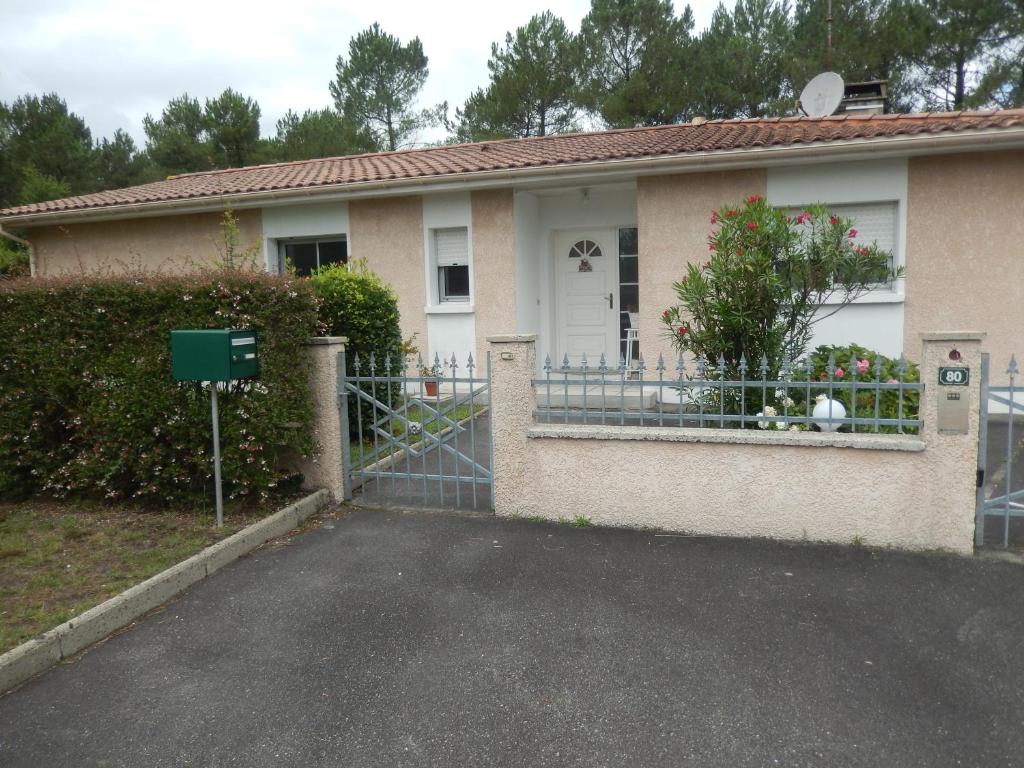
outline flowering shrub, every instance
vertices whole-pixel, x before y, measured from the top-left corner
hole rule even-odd
[[[175,383],[170,375],[169,332],[181,328],[245,328],[257,331],[261,373],[257,381],[232,383],[220,399],[220,425],[225,491],[231,498],[269,494],[288,473],[283,466],[286,457],[311,452],[312,401],[308,385],[308,362],[298,345],[317,330],[317,300],[308,282],[262,274],[225,271],[173,277],[133,276],[18,280],[0,285],[0,497],[44,493],[60,496],[84,495],[168,505],[212,492],[211,433],[208,392],[195,383]]]
[[[347,338],[346,357],[349,373],[353,373],[355,357],[359,356],[361,364],[361,375],[369,375],[369,360],[372,352],[375,358],[375,371],[377,375],[386,375],[385,366],[386,357],[390,355],[392,375],[400,373],[403,356],[403,342],[401,336],[397,298],[393,289],[386,284],[360,260],[348,266],[336,265],[319,270],[310,280],[321,301],[320,316],[324,331],[329,335],[343,336]],[[355,397],[349,397],[350,436],[356,436],[358,427],[358,413],[362,414],[364,436],[374,420],[374,412],[365,402],[357,409]],[[395,384],[391,396],[395,403],[401,387]],[[383,398],[383,386],[376,386],[377,394]]]
[[[903,418],[913,419],[918,417],[920,397],[918,391],[905,391],[901,394],[898,389],[884,389],[877,394],[871,387],[877,380],[883,384],[896,385],[901,381],[900,361],[856,345],[843,346],[818,346],[807,358],[810,364],[810,373],[805,365],[796,365],[789,379],[794,382],[794,388],[788,391],[797,413],[806,413],[806,382],[810,381],[812,401],[828,392],[830,358],[833,366],[831,397],[843,404],[849,417],[855,414],[852,406],[853,382],[857,382],[856,399],[856,417],[861,418],[874,418],[877,404],[878,417],[884,419],[896,419],[902,414]],[[903,364],[902,379],[903,383],[916,383],[920,381],[920,370],[918,364],[905,360]],[[880,427],[881,432],[897,432],[896,427]],[[873,427],[858,427],[857,431],[874,431]],[[847,424],[840,429],[845,432],[852,431]],[[907,428],[904,432],[915,432],[915,428]]]
[[[875,246],[855,245],[854,221],[833,215],[823,206],[813,206],[793,217],[769,205],[760,195],[753,195],[741,205],[726,206],[711,213],[712,234],[708,237],[709,257],[704,263],[689,262],[684,275],[672,286],[680,303],[663,311],[662,321],[676,349],[704,358],[712,368],[723,359],[732,377],[742,354],[755,366],[764,354],[773,373],[778,371],[784,358],[797,359],[809,348],[814,324],[831,315],[875,285],[903,276],[889,267],[889,255]]]

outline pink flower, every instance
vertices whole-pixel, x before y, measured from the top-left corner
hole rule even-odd
[[[751,221],[746,224],[746,228],[751,231],[755,231],[759,228],[756,222]]]
[[[805,211],[796,216],[796,223],[801,225],[811,220],[812,216],[809,212]]]
[[[830,216],[830,224],[834,226],[835,225],[839,223],[839,219],[834,215]]]
[[[684,326],[680,326],[678,329],[678,334],[681,338],[683,336],[687,333],[688,329],[688,328]]]
[[[665,310],[662,316],[664,320],[668,320],[670,316],[670,312],[669,310]]]
[[[862,375],[866,373],[870,368],[870,364],[867,359],[857,360],[856,366],[858,374]]]
[[[746,199],[747,204],[752,204],[764,198],[760,195],[755,194],[751,196]]]
[[[719,216],[717,210],[713,210],[712,212],[711,219],[711,224],[717,224]]]
[[[837,378],[841,378],[845,375],[845,371],[840,367],[835,368],[835,377]]]
[[[886,382],[886,383],[891,385],[894,384],[898,384],[897,380],[893,378],[889,378]]]
[[[738,211],[731,209],[727,209],[724,214],[726,218],[733,218],[738,215]]]
[[[856,229],[851,229],[849,230],[848,237],[851,239],[856,238],[858,233]]]

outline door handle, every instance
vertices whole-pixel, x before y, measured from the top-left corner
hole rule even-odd
[[[613,309],[613,294],[611,291],[608,295],[609,307],[609,309]]]

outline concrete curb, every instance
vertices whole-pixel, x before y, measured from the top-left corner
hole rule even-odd
[[[0,656],[0,693],[5,692],[111,634],[177,595],[196,582],[205,578],[269,540],[285,534],[331,503],[331,496],[328,490],[320,490],[207,548],[177,565],[171,567]]]

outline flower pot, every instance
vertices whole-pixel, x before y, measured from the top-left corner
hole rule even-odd
[[[437,380],[428,380],[423,382],[424,386],[425,396],[437,396],[439,383]]]

